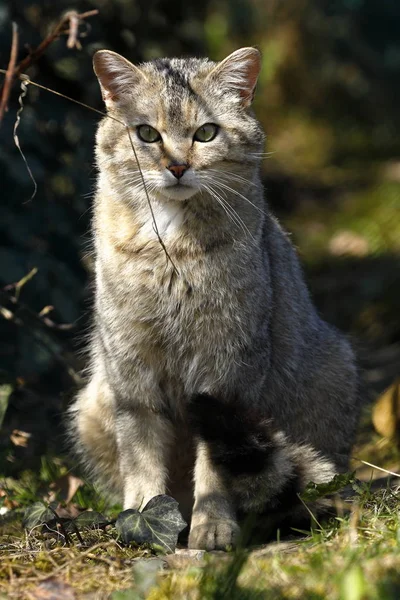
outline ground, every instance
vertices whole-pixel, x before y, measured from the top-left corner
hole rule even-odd
[[[57,495],[64,500],[58,514],[75,516],[85,507],[113,517],[121,508],[109,505],[87,484],[74,491],[82,483],[70,475],[62,459],[43,459],[39,475],[26,471],[20,480],[9,478],[2,483],[3,511],[0,538],[0,593],[5,597],[26,599],[69,598],[153,600],[183,599],[287,599],[394,600],[400,598],[400,514],[399,509],[400,479],[365,463],[377,464],[391,472],[398,466],[400,457],[396,441],[383,437],[371,427],[371,406],[365,412],[357,446],[354,451],[353,466],[356,472],[356,480],[347,490],[345,500],[335,497],[338,516],[325,523],[312,522],[312,531],[299,536],[244,550],[209,553],[190,551],[180,548],[173,554],[166,555],[147,548],[125,547],[118,538],[112,525],[105,528],[81,529],[79,539],[76,533],[70,533],[66,544],[61,532],[43,532],[41,527],[24,531],[21,524],[23,509],[39,499],[54,501]],[[382,400],[373,417],[375,424],[385,422]]]

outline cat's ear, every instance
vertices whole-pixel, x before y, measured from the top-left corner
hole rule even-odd
[[[250,47],[246,47],[237,50],[231,54],[216,66],[209,74],[207,79],[212,79],[219,82],[223,86],[229,89],[237,90],[241,98],[243,106],[248,107],[252,102],[254,97],[257,81],[261,68],[261,54],[256,48]]]
[[[114,52],[106,50],[99,50],[94,54],[93,61],[93,67],[100,84],[102,95],[107,108],[111,108],[112,106],[131,94],[135,86],[141,81],[146,81],[146,78],[142,71],[120,55]]]

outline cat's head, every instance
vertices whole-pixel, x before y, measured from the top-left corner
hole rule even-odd
[[[264,135],[250,108],[253,98],[261,64],[260,53],[254,48],[241,48],[216,64],[206,59],[159,59],[136,66],[114,52],[103,50],[94,55],[94,67],[109,115],[128,125],[148,190],[162,200],[185,200],[210,189],[220,194],[228,191],[227,186],[238,190],[250,182],[253,170],[257,168],[264,139]],[[113,119],[105,119],[99,131],[97,156],[100,168],[104,165],[118,178],[128,196],[140,187],[142,183],[128,135]]]

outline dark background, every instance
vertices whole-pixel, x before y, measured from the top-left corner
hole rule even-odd
[[[365,403],[391,383],[400,371],[400,4],[398,0],[101,0],[81,2],[13,0],[0,6],[0,68],[8,67],[13,19],[19,26],[19,60],[40,43],[65,10],[100,10],[99,15],[91,18],[81,28],[82,51],[68,49],[62,36],[28,72],[34,81],[102,110],[99,88],[91,67],[91,57],[98,48],[111,48],[133,61],[176,55],[207,55],[218,61],[241,45],[258,45],[265,59],[254,107],[268,134],[267,149],[271,154],[263,163],[268,201],[288,229],[293,233],[319,312],[353,338],[366,377]],[[39,456],[62,450],[61,415],[77,385],[77,373],[85,362],[81,352],[90,317],[90,236],[91,200],[94,186],[93,143],[98,115],[30,85],[19,127],[20,142],[39,189],[30,202],[33,186],[12,135],[18,104],[18,84],[0,131],[0,416],[4,416],[0,447],[6,473],[34,465]],[[30,433],[29,444],[16,444],[14,430]],[[39,271],[17,291],[13,285],[35,268]],[[55,307],[44,316],[37,316],[44,307]]]

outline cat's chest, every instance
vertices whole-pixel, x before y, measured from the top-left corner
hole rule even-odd
[[[181,203],[175,202],[152,205],[154,219],[146,219],[140,229],[140,235],[146,238],[150,241],[155,239],[158,235],[167,242],[179,235],[184,219],[184,210]]]
[[[102,262],[99,269],[98,292],[102,312],[107,315],[109,326],[120,339],[124,338],[127,344],[153,345],[156,339],[158,344],[171,350],[208,345],[230,343],[232,338],[239,339],[252,328],[251,321],[254,314],[251,306],[255,291],[250,270],[238,269],[234,256],[222,253],[205,257],[185,257],[173,264],[159,251],[153,257],[135,256]]]

